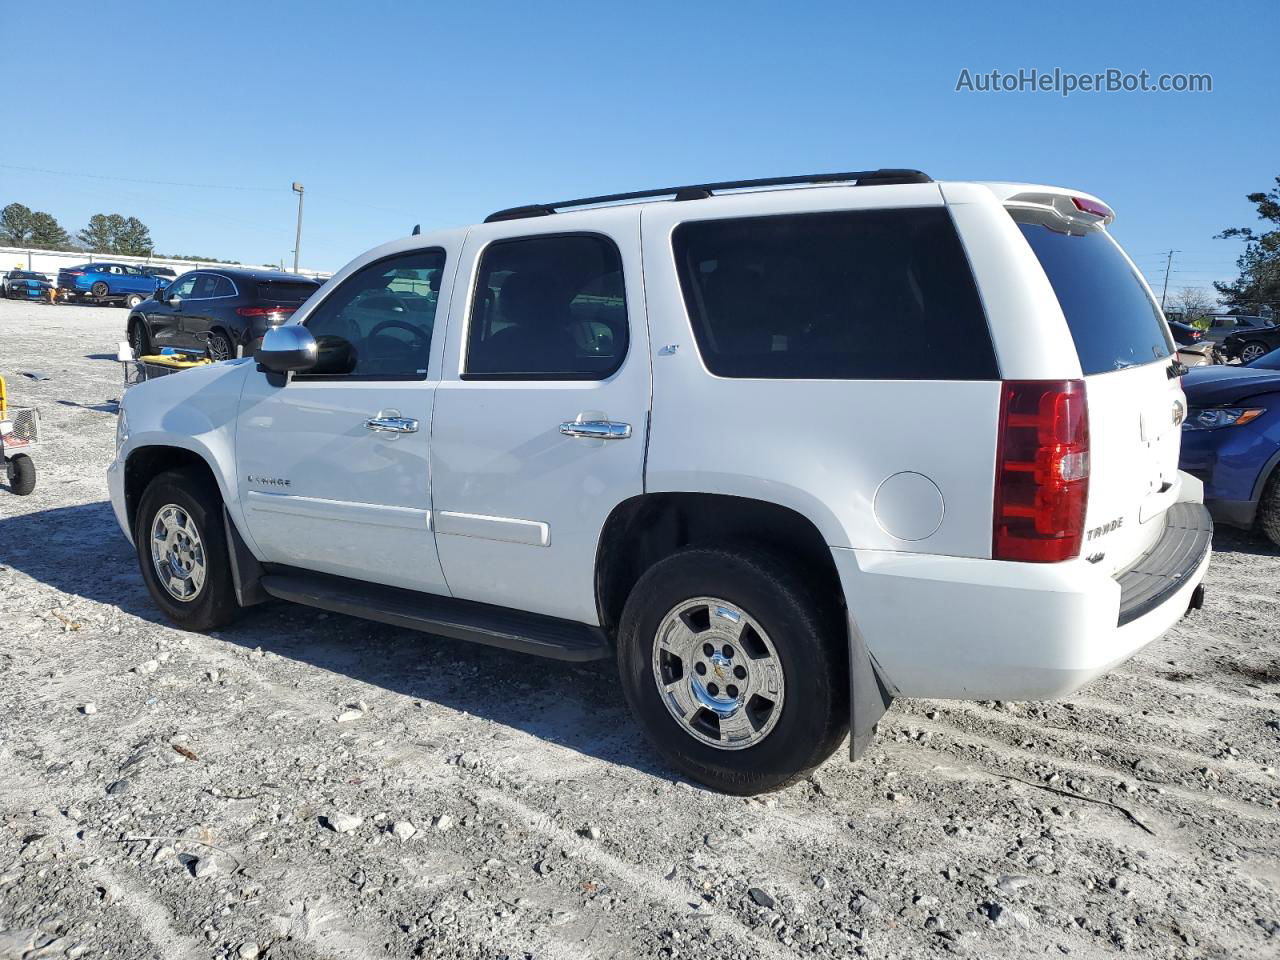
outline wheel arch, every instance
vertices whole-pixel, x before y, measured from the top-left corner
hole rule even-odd
[[[126,457],[124,471],[124,492],[126,512],[130,531],[135,527],[138,506],[146,488],[156,476],[170,470],[191,467],[201,470],[215,483],[225,503],[229,502],[228,494],[216,471],[202,452],[169,444],[149,444],[136,447]]]
[[[685,547],[747,541],[759,543],[803,563],[819,581],[818,590],[844,604],[839,578],[828,544],[813,520],[792,508],[774,502],[732,495],[694,492],[664,492],[639,495],[617,504],[604,524],[597,547],[595,574],[595,593],[600,623],[609,634],[615,632],[628,596],[642,574],[660,560]]]

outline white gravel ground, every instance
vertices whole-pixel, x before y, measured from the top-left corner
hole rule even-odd
[[[1068,703],[896,702],[866,760],[851,765],[839,753],[810,780],[766,799],[730,799],[673,779],[633,729],[609,664],[576,668],[279,604],[256,609],[220,635],[189,634],[168,626],[152,606],[105,498],[121,373],[113,357],[125,310],[0,302],[0,367],[16,402],[41,408],[45,440],[37,492],[22,500],[0,489],[0,960],[44,958],[670,957],[715,958],[1110,955],[1277,958],[1280,946],[1280,553],[1264,542],[1219,532],[1204,611]]]

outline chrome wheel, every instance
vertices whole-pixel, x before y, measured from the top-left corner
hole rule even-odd
[[[722,599],[702,597],[681,602],[661,620],[653,646],[652,671],[661,697],[671,715],[686,732],[702,742],[721,749],[743,749],[761,742],[774,728],[782,712],[786,683],[776,648],[762,627],[740,608]]]
[[[1248,363],[1261,357],[1267,352],[1260,344],[1248,344],[1242,349],[1240,357],[1242,363]]]
[[[206,558],[199,532],[194,521],[186,510],[174,504],[167,504],[156,511],[151,530],[151,555],[158,578],[169,594],[179,601],[188,602],[194,600],[204,587],[206,575]]]

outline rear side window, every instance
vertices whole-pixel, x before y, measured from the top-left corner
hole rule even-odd
[[[1066,227],[1058,218],[1015,210],[1014,217],[1048,277],[1066,319],[1084,375],[1098,374],[1166,359],[1175,350],[1157,306],[1114,241],[1105,231],[1094,227]]]
[[[275,302],[288,303],[300,303],[304,301],[319,288],[317,284],[285,281],[259,281],[257,287],[259,299]]]
[[[735,378],[963,380],[998,379],[998,372],[987,324],[967,261],[947,211],[937,208],[836,212],[688,222],[674,230],[673,247],[685,302],[704,363],[713,375]]]
[[[614,242],[598,234],[567,234],[499,241],[487,246],[481,257],[472,304],[465,379],[558,380],[604,380],[619,368],[627,352],[629,337],[620,252]]]

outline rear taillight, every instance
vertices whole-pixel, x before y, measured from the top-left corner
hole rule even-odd
[[[256,307],[241,307],[236,309],[236,315],[247,317],[267,316],[273,314],[290,314],[298,310],[297,306],[258,306]]]
[[[1114,213],[1110,208],[1098,201],[1087,198],[1077,197],[1072,197],[1072,202],[1078,210],[1105,220],[1109,222],[1114,219]]]
[[[69,276],[74,277],[83,276],[85,271],[71,270],[66,270],[62,272]]]
[[[994,559],[1029,562],[1059,562],[1079,555],[1083,532],[1090,472],[1088,422],[1084,381],[1064,381],[1007,381],[1002,384],[994,498],[994,525],[992,555]]]

